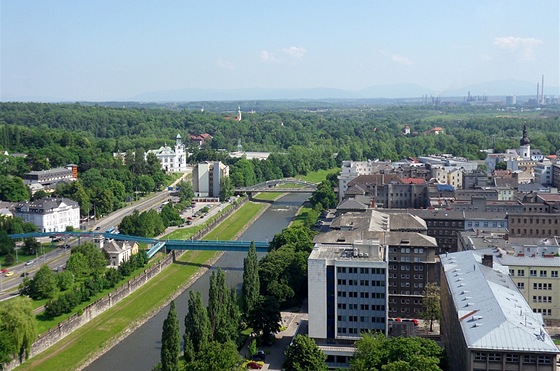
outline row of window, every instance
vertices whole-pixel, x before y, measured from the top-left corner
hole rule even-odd
[[[337,294],[338,297],[343,297],[358,298],[358,292],[352,291],[347,292],[345,291],[338,291]],[[372,292],[371,294],[371,298],[385,298],[385,293],[376,293]],[[360,293],[363,294],[369,294],[367,293]],[[360,297],[364,297],[362,296],[360,295]]]
[[[449,227],[447,226],[458,227],[464,227],[464,222],[462,221],[457,222],[455,221],[450,221],[452,222],[446,221],[427,221],[427,225],[428,227],[433,226],[444,226]]]
[[[385,311],[385,305],[364,304],[360,304],[359,307],[360,310]],[[338,303],[337,308],[341,310],[358,310],[358,304],[346,303]]]
[[[390,293],[392,295],[411,295],[411,291],[409,290],[401,290],[400,292],[397,290],[391,290]],[[412,290],[412,295],[421,295],[422,293],[421,291],[415,290],[413,292]]]
[[[533,303],[552,303],[552,296],[533,296]]]
[[[535,355],[529,354],[523,355],[512,353],[505,353],[505,359],[507,363],[519,363],[520,357],[522,357],[523,364],[539,364],[548,365],[552,364],[553,357],[549,355]],[[504,355],[500,353],[475,352],[474,356],[474,360],[478,361],[501,362]]]
[[[512,234],[515,235],[528,235],[526,234],[547,237],[553,236],[558,234],[557,230],[547,229],[549,230],[541,229],[535,229],[533,230],[532,228],[528,229],[524,228],[523,229],[519,228],[511,228]]]
[[[543,219],[530,217],[531,218],[523,218],[523,225],[524,224],[533,224],[533,220],[535,225],[536,224],[541,224],[539,225],[546,224],[558,224],[558,218],[554,219],[554,223],[553,223],[551,218],[541,218]],[[521,220],[522,220],[519,216],[519,218],[517,218],[517,223],[522,223]],[[512,222],[516,220],[513,218]]]
[[[552,314],[552,309],[545,309],[537,308],[533,308],[533,312],[536,313],[540,313],[544,316],[551,316]]]
[[[538,273],[538,277],[546,278],[547,277],[549,272],[546,270],[540,270],[538,271],[534,269],[530,269],[529,272],[529,276],[532,277],[537,277],[537,271]],[[554,278],[558,278],[559,277],[558,272],[560,271],[556,270],[552,270],[551,272],[550,270],[550,277]],[[517,276],[520,277],[524,277],[525,275],[525,269],[518,269],[517,272]],[[515,270],[510,268],[509,272],[511,276],[515,276]]]
[[[400,265],[394,264],[390,264],[389,269],[390,270],[397,270],[400,266],[400,270],[406,271],[410,271],[411,269],[411,265],[405,264]],[[424,266],[422,265],[414,265],[413,268],[414,271],[422,271],[424,270]]]
[[[486,222],[488,221],[482,222],[477,222],[479,221],[475,222],[467,222],[466,224],[467,228],[475,228],[482,227],[489,228],[487,227],[498,228],[505,228],[506,226],[505,220],[504,222]]]
[[[348,267],[337,267],[337,273],[351,273],[370,274],[379,274],[384,275],[385,273],[385,269],[383,268],[368,268]]]
[[[358,280],[346,279],[338,279],[337,282],[338,286],[339,285],[358,286]],[[376,280],[372,280],[371,282],[371,286],[380,287],[384,287],[385,285],[385,281]],[[368,280],[359,280],[359,286],[370,286],[370,281]]]
[[[371,323],[384,323],[385,321],[385,317],[381,317],[355,316],[351,316],[339,315],[338,317],[337,315],[337,320],[343,322],[359,322],[366,323],[370,322],[370,317],[371,319]]]

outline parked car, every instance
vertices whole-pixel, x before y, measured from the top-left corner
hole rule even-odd
[[[247,363],[247,368],[250,369],[261,369],[263,368],[263,364],[260,363],[255,361],[251,361]]]
[[[186,224],[189,225],[193,224],[192,223],[192,221],[191,220],[187,220]]]

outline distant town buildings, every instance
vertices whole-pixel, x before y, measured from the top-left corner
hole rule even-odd
[[[66,198],[55,198],[47,197],[36,201],[16,203],[14,207],[14,216],[22,219],[23,221],[35,224],[40,232],[61,232],[66,231],[67,227],[71,227],[78,230],[80,226],[80,208],[77,202]]]

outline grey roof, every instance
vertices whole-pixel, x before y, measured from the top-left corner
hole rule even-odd
[[[336,229],[350,229],[376,231],[413,231],[422,232],[427,230],[426,222],[420,217],[406,213],[390,214],[374,209],[368,209],[364,212],[349,212],[336,217],[331,224],[331,228]]]
[[[487,249],[479,251],[466,251],[440,255],[441,261],[456,310],[466,345],[470,349],[535,352],[560,354],[560,352],[544,328],[542,315],[533,312],[503,266],[494,259],[493,268],[488,267],[481,264],[481,257],[482,253],[493,254],[492,250]]]
[[[415,232],[392,232],[360,230],[332,230],[318,235],[314,239],[314,243],[331,244],[351,244],[355,241],[366,240],[377,240],[385,245],[396,246],[405,244],[406,246],[417,247],[430,247],[437,248],[436,238]]]
[[[522,256],[504,255],[498,258],[500,263],[505,266],[522,266],[545,267],[556,267],[560,268],[560,257],[548,257],[534,256],[536,257]]]
[[[369,207],[368,206],[352,198],[351,199],[345,200],[340,203],[337,207],[337,209],[352,210],[365,210]]]
[[[63,204],[73,207],[79,207],[78,202],[72,200],[67,198],[57,198],[47,197],[41,199],[30,202],[21,202],[16,204],[15,207],[18,211],[22,208],[27,207],[31,210],[40,210],[44,212],[58,208]]]

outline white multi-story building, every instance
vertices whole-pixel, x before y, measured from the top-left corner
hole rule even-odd
[[[193,190],[197,197],[211,197],[218,198],[220,194],[220,182],[222,178],[229,177],[229,166],[228,166],[218,161],[215,162],[208,161],[197,164],[193,170],[192,180],[193,182]]]
[[[69,225],[75,229],[79,229],[80,225],[80,208],[77,202],[67,198],[52,198],[49,197],[30,202],[22,202],[15,204],[14,211],[15,216],[20,218],[27,222],[35,224],[40,232],[64,232]]]
[[[156,150],[150,150],[146,152],[146,156],[150,153],[154,153],[161,163],[162,169],[168,172],[187,172],[186,154],[185,147],[182,141],[181,135],[177,133],[176,139],[175,146],[172,148],[166,144],[158,149]]]
[[[545,159],[540,162],[533,168],[534,174],[534,178],[536,183],[544,185],[552,185],[552,163],[549,159]]]
[[[381,162],[377,160],[359,161],[343,161],[340,174],[338,177],[339,182],[338,191],[340,202],[344,197],[345,192],[348,188],[348,185],[352,180],[361,175],[370,175],[382,172],[388,169],[394,169],[390,162]]]

